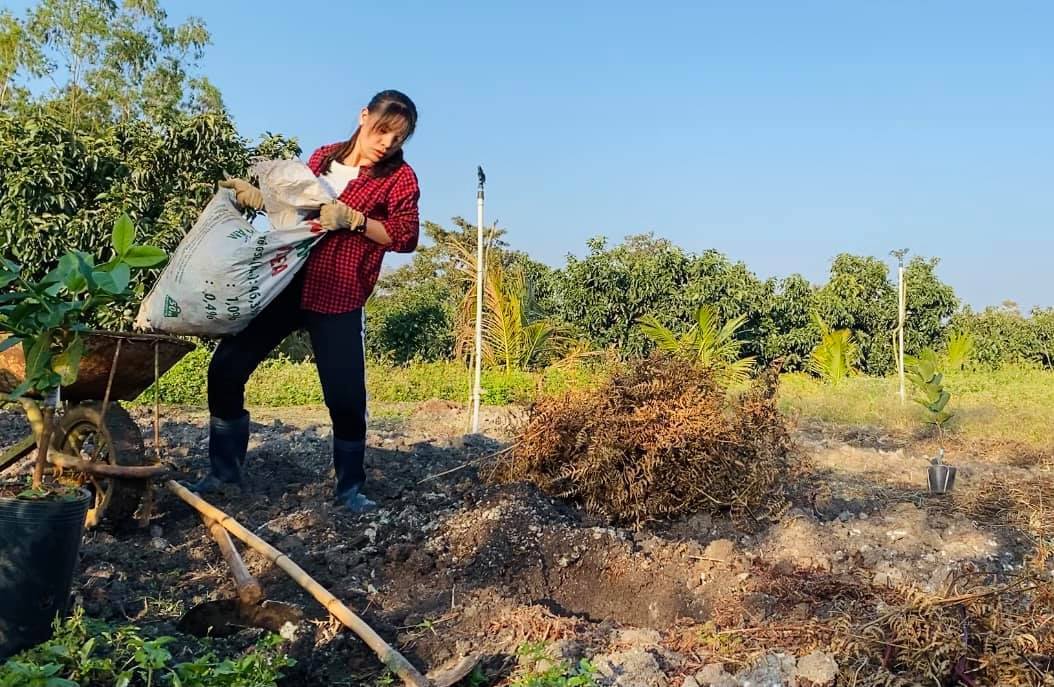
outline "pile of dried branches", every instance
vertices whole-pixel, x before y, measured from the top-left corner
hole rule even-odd
[[[531,410],[527,427],[515,449],[500,460],[484,467],[484,475],[493,482],[531,481],[550,494],[581,501],[587,509],[618,523],[634,524],[701,511],[728,511],[745,522],[758,522],[779,512],[786,505],[782,492],[789,466],[790,436],[775,400],[775,374],[765,374],[751,389],[739,395],[730,395],[710,370],[684,360],[665,356],[657,356],[625,366],[597,389],[541,400]]]

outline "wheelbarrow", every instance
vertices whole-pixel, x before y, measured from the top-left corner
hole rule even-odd
[[[148,461],[139,427],[119,402],[135,399],[195,346],[172,336],[132,333],[91,332],[85,336],[85,349],[76,383],[62,388],[57,405],[63,412],[54,414],[47,461],[54,476],[63,482],[87,488],[94,497],[86,518],[86,527],[105,521],[121,524],[137,517],[140,524],[148,522],[154,480],[170,477],[170,468],[160,464],[160,411],[158,394],[154,399],[154,455]],[[410,687],[449,687],[467,675],[476,664],[476,656],[460,657],[425,677],[398,652],[377,635],[366,623],[286,556],[174,480],[165,479],[166,488],[198,511],[232,571],[239,597],[236,611],[247,616],[236,621],[278,630],[285,619],[297,617],[289,605],[261,603],[263,590],[250,574],[230,538],[231,533],[262,554],[315,597],[338,620],[354,632]],[[44,432],[44,398],[19,398],[32,427],[32,433],[0,456],[0,473],[33,451]],[[8,393],[19,386],[25,373],[25,361],[20,345],[0,353],[0,392]],[[213,617],[207,608],[188,621],[199,625]]]
[[[71,486],[84,486],[93,495],[84,525],[93,527],[105,521],[114,526],[130,523],[139,512],[140,525],[148,521],[152,479],[166,472],[167,468],[159,464],[159,410],[155,399],[154,455],[148,458],[140,428],[119,402],[133,400],[194,348],[194,344],[171,336],[135,333],[94,331],[85,334],[85,347],[76,382],[60,389],[49,441],[49,468],[56,481]],[[0,472],[4,471],[35,450],[44,430],[43,398],[28,396],[19,399],[33,432],[0,455]],[[9,393],[20,384],[25,372],[25,361],[21,345],[0,352],[0,393]]]

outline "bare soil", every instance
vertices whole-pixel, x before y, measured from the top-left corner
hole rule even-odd
[[[728,615],[733,601],[740,622],[823,617],[830,596],[791,594],[773,580],[811,575],[814,581],[851,577],[878,585],[909,585],[935,593],[964,565],[997,573],[1020,569],[1033,549],[1028,534],[1004,523],[979,522],[958,494],[977,494],[993,478],[1047,475],[1048,456],[954,447],[947,460],[960,468],[954,495],[939,497],[926,494],[926,464],[932,445],[861,428],[798,426],[794,437],[807,469],[790,487],[794,507],[775,525],[747,533],[726,518],[700,514],[635,530],[617,528],[526,484],[488,488],[479,478],[472,460],[507,446],[522,419],[522,409],[485,409],[482,435],[465,437],[465,410],[447,402],[385,407],[369,433],[368,493],[381,507],[367,515],[349,515],[331,505],[330,429],[324,408],[254,411],[245,493],[213,502],[293,559],[424,669],[470,651],[481,654],[491,684],[499,684],[516,663],[515,650],[526,641],[548,641],[565,657],[590,656],[598,662],[606,685],[747,684],[750,670],[813,670],[821,678],[787,677],[786,684],[822,684],[825,656],[790,656],[790,668],[776,664],[714,667],[721,655],[687,647],[684,638]],[[161,492],[149,528],[99,528],[86,534],[74,594],[92,616],[176,632],[180,615],[198,603],[235,596],[227,568],[196,514],[174,496]],[[336,623],[299,587],[257,554],[245,550],[247,565],[261,580],[267,598],[299,605],[305,612],[288,649],[298,662],[288,684],[371,685],[380,673],[377,660],[363,643]],[[207,467],[207,417],[202,411],[166,408],[161,432],[163,458],[192,477]],[[26,429],[17,412],[0,412],[0,445],[12,445]],[[151,419],[147,411],[132,411],[150,445]],[[250,643],[260,630],[246,629],[227,641]]]

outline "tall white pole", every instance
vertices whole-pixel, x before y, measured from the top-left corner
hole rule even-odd
[[[483,227],[484,207],[484,188],[485,178],[481,166],[478,170],[477,210],[477,264],[475,342],[472,425],[472,433],[479,433],[479,414],[481,397],[482,324],[483,304],[483,287],[485,270],[484,259]]]
[[[902,404],[906,403],[905,374],[904,347],[906,308],[906,291],[904,277],[904,268],[901,262],[898,269],[898,297],[899,343],[898,350],[899,386],[899,393]]]

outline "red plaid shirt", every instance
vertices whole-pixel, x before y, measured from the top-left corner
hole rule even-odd
[[[391,245],[383,246],[358,233],[343,230],[331,232],[314,247],[306,263],[301,303],[303,309],[314,312],[332,314],[346,313],[364,306],[377,282],[385,250],[407,253],[416,250],[419,234],[419,218],[418,203],[420,192],[417,177],[410,166],[406,163],[384,178],[373,178],[365,166],[361,168],[358,178],[350,182],[339,196],[339,200],[370,218],[382,222],[392,241]],[[311,155],[308,165],[318,177],[323,157],[342,144],[332,144],[320,148]]]

